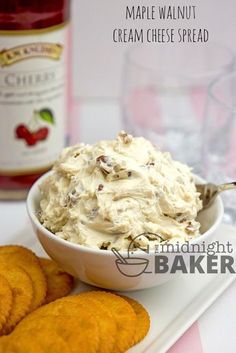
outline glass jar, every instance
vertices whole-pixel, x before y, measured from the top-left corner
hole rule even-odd
[[[69,30],[70,0],[1,0],[0,5],[0,199],[22,199],[26,197],[28,190],[35,180],[45,172],[50,169],[64,145],[69,105],[69,54],[70,34]]]

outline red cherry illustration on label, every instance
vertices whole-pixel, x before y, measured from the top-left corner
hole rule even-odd
[[[47,127],[43,127],[41,128],[34,133],[34,135],[37,141],[38,140],[45,140],[47,137],[49,133],[49,129]]]
[[[28,134],[25,138],[25,140],[28,146],[34,146],[36,144],[37,140],[34,135],[35,134],[28,133]]]
[[[22,139],[20,138],[25,138],[29,133],[29,131],[27,127],[23,124],[21,124],[17,126],[15,130],[16,136],[17,138]]]

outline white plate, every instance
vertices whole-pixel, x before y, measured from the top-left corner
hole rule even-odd
[[[129,350],[130,353],[165,353],[175,342],[200,316],[222,293],[234,280],[236,276],[228,274],[224,275],[195,274],[193,275],[183,275],[161,286],[147,290],[125,293],[127,295],[137,299],[146,307],[151,316],[151,328],[149,333],[141,343]],[[13,204],[7,203],[0,203],[0,214],[2,214],[3,236],[1,235],[0,244],[22,244],[32,249],[39,255],[43,255],[44,252],[37,240],[27,219],[24,203]],[[225,241],[230,241],[236,250],[236,229],[230,226],[222,225],[219,230],[214,236],[214,240]],[[92,289],[92,287],[79,282],[74,292],[78,292]],[[14,214],[14,220],[11,218]]]

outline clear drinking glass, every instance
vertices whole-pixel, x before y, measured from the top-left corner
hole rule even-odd
[[[193,167],[196,173],[201,174],[202,155],[202,126],[208,85],[218,75],[232,71],[234,66],[234,56],[230,50],[221,46],[213,44],[198,46],[176,46],[170,45],[156,46],[143,44],[143,45],[129,49],[126,56],[123,76],[122,105],[124,128],[135,135],[141,135],[148,138],[161,149],[170,151],[173,157]]]
[[[206,179],[214,183],[221,183],[233,181],[236,181],[236,72],[223,76],[213,81],[209,88],[209,93],[206,111],[206,117],[204,126],[203,143],[205,174]],[[224,193],[222,195],[225,205],[225,221],[229,223],[236,223],[236,190],[232,190]]]

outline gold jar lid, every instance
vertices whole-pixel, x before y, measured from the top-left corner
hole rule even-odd
[[[12,189],[0,189],[0,200],[6,201],[9,200],[25,200],[27,197],[28,191],[30,190],[26,189],[20,189],[16,190]]]

